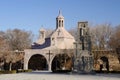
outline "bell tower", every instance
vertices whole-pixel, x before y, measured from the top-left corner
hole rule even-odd
[[[79,42],[81,43],[81,50],[89,50],[90,44],[89,46],[90,41],[90,37],[89,33],[88,22],[86,21],[84,22],[78,22],[78,38],[79,36],[78,41]]]
[[[62,28],[63,27],[64,29],[64,17],[62,15],[61,11],[59,9],[59,14],[56,19],[56,30],[58,28]]]
[[[92,72],[93,68],[93,58],[91,52],[91,37],[89,31],[88,22],[86,21],[82,22],[78,22],[77,35],[77,40],[75,44],[76,45],[74,57],[75,61],[74,59],[74,70],[77,70],[77,72],[85,73],[89,73]]]

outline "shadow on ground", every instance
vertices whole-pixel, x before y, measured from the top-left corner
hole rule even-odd
[[[101,76],[106,77],[113,77],[120,78],[120,73],[100,73],[96,74],[96,76],[100,76],[103,77]]]

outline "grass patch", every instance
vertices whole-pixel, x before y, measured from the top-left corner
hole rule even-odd
[[[25,72],[32,72],[32,70],[31,69],[25,70],[21,70],[23,69],[19,70],[10,70],[12,71],[4,70],[0,71],[0,74],[12,74]]]
[[[25,72],[32,72],[32,70],[30,69],[26,70],[23,71]]]
[[[12,70],[10,71],[0,71],[0,74],[14,74],[18,72],[16,70]]]
[[[17,73],[26,72],[32,72],[32,70],[31,69],[25,70],[20,69],[22,70],[17,70]]]

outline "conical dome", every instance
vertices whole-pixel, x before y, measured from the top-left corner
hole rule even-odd
[[[59,16],[58,14],[57,18],[64,18],[62,15],[61,11],[59,9]]]

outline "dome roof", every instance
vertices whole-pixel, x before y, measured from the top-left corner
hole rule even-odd
[[[42,29],[41,27],[40,32],[45,32],[46,31],[43,27]]]

